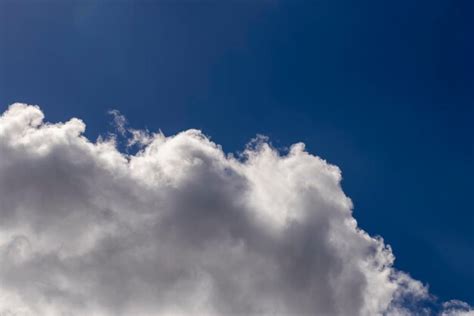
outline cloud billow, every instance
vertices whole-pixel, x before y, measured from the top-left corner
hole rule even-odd
[[[118,150],[113,138],[92,142],[82,135],[86,126],[79,118],[56,124],[45,123],[42,111],[36,106],[13,104],[0,118],[0,301],[0,315],[245,315],[389,315],[434,314],[424,302],[434,300],[424,285],[393,267],[394,255],[381,237],[374,238],[359,228],[352,214],[352,202],[340,188],[341,172],[338,168],[307,152],[301,143],[293,145],[287,154],[283,155],[259,138],[238,157],[225,154],[220,147],[197,130],[188,130],[173,136],[131,130],[133,144],[143,142],[136,154],[124,154]],[[471,307],[460,301],[449,301],[435,313],[447,315],[473,315]],[[126,135],[125,120],[120,120],[120,134]]]

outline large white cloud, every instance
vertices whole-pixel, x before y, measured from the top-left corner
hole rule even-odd
[[[419,303],[431,299],[426,288],[419,282],[393,268],[394,255],[381,238],[373,238],[359,228],[351,213],[352,203],[340,188],[341,173],[338,168],[305,151],[303,144],[294,144],[287,155],[282,155],[261,139],[254,141],[240,157],[225,155],[221,148],[197,130],[189,130],[170,137],[133,130],[128,144],[143,143],[142,150],[133,155],[121,154],[112,140],[92,142],[82,135],[86,124],[75,118],[65,123],[52,124],[43,122],[44,115],[38,107],[14,103],[0,118],[0,315],[305,315],[397,315],[433,312]],[[442,313],[452,315],[473,313],[464,302],[447,302]],[[125,135],[124,121],[119,117],[120,133]]]

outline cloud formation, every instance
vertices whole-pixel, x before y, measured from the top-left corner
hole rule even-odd
[[[239,157],[226,155],[219,146],[197,130],[188,130],[173,136],[131,130],[131,142],[144,145],[135,155],[120,153],[112,139],[92,142],[83,136],[86,124],[74,118],[64,123],[45,123],[42,111],[36,106],[13,104],[0,118],[0,315],[210,315],[389,315],[432,314],[433,310],[423,306],[432,299],[425,286],[393,267],[394,256],[381,237],[372,237],[358,227],[352,215],[352,202],[340,188],[341,172],[337,167],[307,152],[301,143],[293,145],[283,156],[263,139],[254,140]],[[471,307],[458,301],[444,303],[439,315],[472,315]],[[113,112],[120,134],[126,134],[125,120],[117,112]]]

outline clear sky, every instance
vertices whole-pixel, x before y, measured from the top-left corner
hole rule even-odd
[[[381,235],[393,248],[397,267],[430,286],[430,291],[444,300],[456,298],[474,305],[474,188],[473,184],[474,114],[474,2],[458,0],[355,1],[351,0],[285,1],[271,0],[243,1],[102,0],[94,1],[26,0],[0,2],[0,107],[2,112],[15,101],[40,105],[50,121],[62,121],[74,116],[87,122],[86,135],[93,139],[107,132],[108,110],[116,109],[126,116],[131,126],[172,134],[188,128],[199,128],[229,152],[240,151],[257,133],[269,136],[273,146],[282,149],[298,141],[304,142],[309,151],[340,167],[343,173],[343,189],[355,204],[354,215],[360,226],[372,235]]]

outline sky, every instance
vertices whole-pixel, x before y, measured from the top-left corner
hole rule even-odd
[[[160,131],[171,140],[195,136],[208,147],[207,136],[213,144],[219,144],[224,152],[238,156],[257,135],[266,135],[272,148],[281,155],[274,163],[284,162],[292,144],[303,142],[307,153],[322,158],[342,171],[341,192],[338,177],[332,178],[329,192],[337,192],[338,201],[349,197],[353,204],[353,215],[359,227],[372,236],[382,236],[385,244],[392,246],[396,269],[429,286],[429,292],[443,302],[455,299],[474,305],[474,215],[473,156],[474,80],[473,3],[468,1],[302,1],[259,0],[255,1],[180,1],[100,0],[96,1],[6,0],[0,2],[0,114],[15,102],[38,105],[46,117],[44,122],[65,122],[76,116],[87,125],[84,134],[92,145],[100,134],[105,139],[115,132],[121,153],[152,145],[152,133]],[[228,166],[267,194],[283,194],[270,184],[280,178],[270,172],[266,181],[255,179],[249,168],[253,164]],[[305,174],[288,170],[296,184],[288,184],[304,205],[302,213],[306,214],[307,202],[326,206],[325,202],[307,200],[298,178]],[[318,179],[325,165],[313,166],[306,158],[298,156],[300,165],[310,164],[308,173]],[[262,238],[273,247],[275,258],[292,247]],[[127,120],[127,130],[122,135],[109,110]],[[223,206],[243,203],[244,197],[225,198],[228,192],[216,191],[224,196]],[[145,137],[130,149],[125,145],[137,130]],[[15,157],[12,144],[0,150],[4,157]],[[217,178],[216,183],[239,186],[241,181]],[[220,164],[234,164],[213,153],[203,149],[207,158],[217,156]],[[139,209],[156,202],[136,200],[129,202]],[[254,235],[256,230],[245,223],[240,233]],[[24,108],[19,115],[40,115],[32,108]],[[287,298],[289,310],[298,303],[283,293],[276,293]],[[189,247],[170,241],[168,246],[185,250]],[[68,168],[68,156],[54,156]],[[255,273],[262,268],[253,264],[245,273]],[[126,174],[126,181],[136,181],[137,173]],[[126,190],[126,185],[117,189],[114,185],[103,192]],[[45,126],[30,123],[30,127],[42,132]],[[201,136],[180,131],[201,129]],[[20,187],[34,182],[25,175]],[[308,236],[309,224],[297,236]],[[223,299],[229,308],[239,301]],[[333,206],[345,214],[349,206]],[[116,170],[116,163],[111,163],[103,170]],[[337,246],[334,251],[343,258],[346,254]],[[208,194],[199,190],[188,199]],[[4,137],[14,143],[15,137],[5,132]],[[91,154],[91,161],[98,161],[100,154]],[[58,200],[51,209],[65,207]],[[255,156],[267,157],[258,147]],[[45,139],[44,148],[56,148]],[[101,182],[116,183],[104,175]],[[267,206],[255,207],[266,215]],[[226,219],[218,217],[215,224],[226,223]],[[24,140],[33,150],[37,143]],[[109,148],[113,158],[121,154]],[[337,312],[327,305],[326,313]],[[11,120],[5,113],[4,126]],[[196,184],[202,175],[197,169]],[[202,268],[212,270],[212,262]],[[260,248],[251,253],[264,254]],[[18,143],[26,135],[18,134]],[[183,250],[190,258],[196,255]],[[125,217],[126,210],[117,210]],[[38,171],[38,177],[48,176]]]

